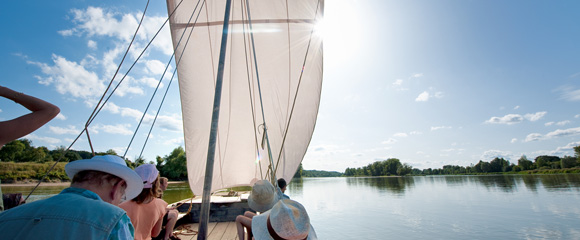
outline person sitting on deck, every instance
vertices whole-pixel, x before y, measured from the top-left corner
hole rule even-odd
[[[172,233],[178,219],[179,212],[175,208],[167,207],[166,210],[167,210],[163,218],[162,229],[160,233],[157,237],[153,237],[152,240],[159,240],[172,239]],[[168,185],[168,179],[165,177],[159,177],[160,187],[161,192],[158,198],[162,199],[164,193],[167,189]],[[177,237],[173,237],[173,239],[178,239]]]
[[[162,229],[163,219],[166,212],[168,204],[163,200],[158,198],[160,191],[159,172],[153,164],[146,164],[136,167],[135,171],[139,175],[144,185],[140,194],[129,201],[123,202],[118,206],[126,211],[135,228],[135,240],[149,240],[159,235]],[[167,229],[169,234],[163,239],[180,239],[172,235],[173,229]],[[172,222],[174,227],[176,220],[176,217],[167,220]]]
[[[289,199],[291,198],[287,195],[285,193],[287,185],[287,183],[284,178],[279,178],[277,181],[278,187],[282,193],[283,200],[284,199]]]
[[[249,207],[258,212],[264,212],[269,210],[275,204],[280,200],[280,196],[276,192],[275,188],[269,181],[265,180],[259,180],[253,185],[251,194],[248,199]],[[238,215],[235,220],[237,229],[238,235],[239,240],[244,240],[245,235],[244,232],[244,228],[248,229],[247,230],[248,240],[252,240],[252,218],[257,214],[251,211],[247,211],[242,215]]]
[[[14,207],[18,206],[25,203],[25,199],[22,197],[22,193],[11,193],[7,194],[2,194],[3,198],[3,201],[5,210],[10,209]]]
[[[268,211],[254,217],[252,221],[252,229],[253,235],[256,240],[277,240],[281,239],[290,240],[316,240],[317,236],[314,229],[310,223],[309,217],[304,207],[298,202],[288,199],[284,199],[279,201]]]
[[[5,145],[10,142],[25,136],[33,132],[48,122],[59,114],[60,110],[57,106],[37,98],[13,90],[6,87],[0,86],[0,96],[12,100],[16,103],[21,105],[28,109],[32,112],[14,119],[4,121],[0,121],[0,149]],[[0,212],[4,210],[3,198],[0,198]],[[0,195],[2,195],[1,187],[0,189]]]
[[[57,195],[50,198],[29,203],[7,210],[0,214],[0,231],[2,239],[96,239],[100,240],[107,239],[134,239],[134,228],[124,210],[117,206],[125,196],[131,198],[137,196],[143,187],[141,179],[137,173],[127,166],[125,160],[117,156],[111,155],[105,156],[96,156],[90,159],[79,160],[68,163],[65,167],[65,172],[72,181],[70,187],[63,190]]]

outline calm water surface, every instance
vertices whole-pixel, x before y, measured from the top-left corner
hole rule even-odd
[[[569,175],[545,175],[523,176],[517,175],[485,176],[442,176],[378,178],[313,178],[294,181],[289,185],[289,193],[290,197],[304,204],[311,218],[312,223],[321,239],[580,239],[580,174]]]
[[[580,239],[580,174],[568,174],[564,175],[513,175],[481,176],[445,176],[366,178],[307,178],[300,180],[293,180],[288,187],[287,193],[291,198],[300,202],[305,206],[320,239]],[[192,196],[187,183],[170,184],[163,198],[168,202],[174,202]],[[40,187],[33,199],[45,198],[58,192],[64,187]],[[3,192],[29,192],[31,188],[25,189],[2,186]]]

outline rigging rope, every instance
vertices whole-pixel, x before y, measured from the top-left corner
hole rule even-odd
[[[55,162],[47,172],[43,175],[35,186],[23,201],[27,201],[31,195],[54,168],[64,157],[68,153],[71,148],[82,135],[86,131],[88,138],[90,144],[90,138],[88,132],[88,127],[90,124],[91,118],[95,117],[99,113],[96,110],[106,94],[109,89],[119,70],[125,58],[128,53],[142,23],[148,7],[150,1],[148,0],[145,7],[144,11],[138,26],[128,47],[116,71],[103,95],[97,104],[95,108],[89,117],[85,126],[85,127],[73,141],[69,146]],[[90,146],[94,156],[94,151],[91,143]]]
[[[292,117],[298,94],[302,80],[303,74],[305,67],[310,48],[315,27],[313,26],[311,30],[309,40],[306,51],[301,70],[299,79],[294,98],[292,106],[287,125],[285,129],[284,134],[277,161],[276,166],[280,163],[280,161],[284,147],[285,142],[289,128],[289,127]],[[319,0],[315,11],[315,15],[314,19],[316,19],[318,15],[318,10],[320,6],[320,0]],[[278,170],[277,169],[276,167],[274,171]],[[276,172],[274,172],[275,176]]]
[[[251,56],[248,56],[247,46],[248,44],[246,41],[246,34],[247,36],[246,28],[246,24],[242,24],[243,31],[244,49],[246,65],[246,71],[248,83],[248,89],[250,101],[250,108],[252,112],[253,130],[254,130],[256,151],[257,158],[258,158],[260,157],[259,152],[259,145],[257,141],[258,136],[257,132],[256,121],[255,117],[254,104],[252,90],[252,85],[253,81],[251,81],[250,74],[250,70],[253,66],[251,60],[248,65],[248,58],[251,58]],[[260,171],[261,179],[265,178],[264,177],[261,166],[261,161],[258,161],[258,166]],[[244,9],[242,6],[242,22],[245,22],[245,18]],[[249,64],[250,68],[247,68]]]
[[[185,51],[182,51],[181,56],[180,54],[179,59],[174,62],[176,62],[176,66],[171,77],[171,79],[161,102],[156,115],[151,126],[149,133],[148,133],[143,147],[139,156],[139,158],[141,157],[145,147],[147,143],[151,132],[158,116],[160,110],[163,104],[169,88],[172,82],[177,71],[177,68],[183,57]],[[200,1],[201,0],[198,0],[198,1],[188,21],[188,25],[190,24],[193,17],[199,5]],[[185,44],[183,48],[185,50],[189,42],[191,35],[193,31],[193,27],[189,34]],[[177,44],[177,47],[179,47],[184,36],[186,31],[183,31],[183,32]],[[172,59],[170,59],[167,65],[163,74],[164,76],[169,66]],[[201,11],[200,11],[197,16],[194,23],[194,27],[201,13]],[[205,4],[205,1],[204,1],[201,7],[202,9]],[[175,53],[174,52],[171,58],[175,57]],[[180,6],[178,5],[174,11]],[[162,76],[161,80],[164,77]]]

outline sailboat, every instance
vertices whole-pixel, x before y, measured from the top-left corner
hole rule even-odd
[[[197,194],[204,192],[201,214],[200,235],[203,235],[203,220],[207,224],[209,195],[216,190],[238,186],[251,186],[256,180],[267,179],[274,183],[277,178],[292,179],[305,154],[315,127],[321,92],[323,72],[323,53],[322,36],[316,33],[316,26],[323,18],[324,0],[247,0],[235,1],[167,0],[170,26],[175,53],[183,118],[188,179],[191,190]]]
[[[250,186],[258,180],[267,179],[275,185],[278,178],[291,180],[304,157],[315,127],[321,92],[323,72],[323,54],[322,35],[316,33],[316,26],[323,18],[324,0],[167,0],[167,6],[180,93],[189,185],[194,194],[203,194],[200,216],[200,237],[205,237],[204,229],[209,221],[209,205],[211,193],[217,190],[239,186]],[[126,76],[126,74],[108,94],[110,84],[81,132],[69,147],[67,152],[84,132],[87,136],[92,147],[88,127]]]

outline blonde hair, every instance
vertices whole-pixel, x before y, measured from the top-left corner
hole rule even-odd
[[[139,195],[131,200],[132,201],[136,202],[137,204],[141,204],[150,199],[158,198],[161,194],[160,185],[160,180],[159,173],[156,179],[152,184],[152,188],[143,188],[143,189]]]

